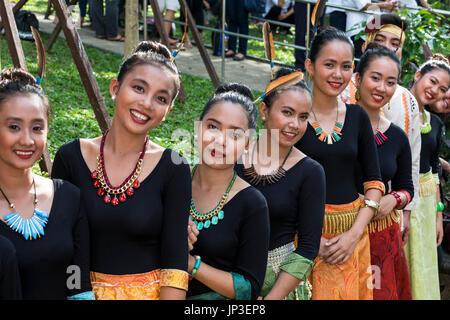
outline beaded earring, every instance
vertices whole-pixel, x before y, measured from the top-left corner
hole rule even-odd
[[[359,88],[358,88],[355,93],[355,100],[358,101],[362,98],[361,97],[360,93]]]

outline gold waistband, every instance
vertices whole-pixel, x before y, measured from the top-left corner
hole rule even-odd
[[[369,232],[370,233],[374,233],[382,231],[391,226],[395,223],[399,223],[400,221],[400,211],[394,210],[384,218],[380,220],[374,220],[370,222],[368,226]]]
[[[146,273],[134,274],[117,275],[105,274],[97,272],[91,272],[90,276],[92,284],[98,286],[103,286],[112,287],[116,286],[139,287],[152,286],[156,284],[159,286],[169,286],[185,290],[188,290],[188,275],[185,271],[173,269],[156,269]]]
[[[351,203],[338,205],[325,204],[325,212],[323,228],[323,234],[339,234],[348,231],[352,226],[357,216],[360,209],[361,200],[358,198]]]
[[[435,194],[437,189],[435,180],[431,171],[431,169],[428,173],[419,174],[419,196],[422,197],[426,197]]]

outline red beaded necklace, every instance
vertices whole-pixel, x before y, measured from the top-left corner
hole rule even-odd
[[[148,140],[148,136],[146,136],[144,145],[134,169],[128,177],[123,182],[120,186],[116,187],[112,186],[107,176],[104,161],[104,146],[107,134],[110,130],[106,130],[102,137],[100,148],[100,153],[97,159],[97,169],[92,172],[91,176],[94,180],[94,187],[98,189],[97,193],[99,197],[103,197],[103,201],[106,203],[110,203],[115,206],[126,200],[127,196],[132,196],[134,193],[134,189],[138,189],[140,185],[138,178],[140,174]]]

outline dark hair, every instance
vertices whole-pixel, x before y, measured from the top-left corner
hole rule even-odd
[[[403,24],[403,31],[404,31],[408,28],[408,24],[406,20],[407,19],[402,19],[401,17],[395,14],[391,13],[380,14],[380,23],[381,27],[383,25],[390,24],[398,26],[401,29]]]
[[[256,129],[257,110],[255,104],[253,103],[254,97],[253,93],[249,87],[243,84],[237,83],[227,83],[221,85],[217,88],[213,97],[208,100],[204,107],[199,119],[202,120],[215,104],[223,101],[230,102],[241,105],[247,116],[248,124],[249,129]]]
[[[390,59],[395,62],[398,68],[398,74],[397,79],[401,72],[401,63],[399,59],[394,52],[381,45],[374,42],[370,42],[367,47],[364,53],[360,58],[360,60],[357,66],[356,71],[362,77],[364,73],[373,61],[379,58],[386,57]]]
[[[269,109],[270,108],[273,102],[278,95],[287,90],[292,89],[298,89],[302,90],[310,96],[310,99],[312,96],[311,91],[303,80],[302,80],[295,83],[293,83],[287,86],[281,86],[281,87],[274,90],[264,97],[263,101]],[[296,71],[296,70],[289,68],[283,67],[279,69],[278,69],[272,81],[284,76],[288,75]]]
[[[433,54],[430,58],[429,60],[422,64],[418,70],[418,72],[419,70],[422,78],[426,73],[428,73],[437,69],[440,69],[446,71],[449,75],[450,77],[450,66],[448,61],[443,55],[437,54]],[[414,78],[411,87],[415,84]]]
[[[177,67],[171,60],[171,54],[168,48],[163,44],[152,41],[141,41],[134,51],[134,53],[127,57],[123,62],[119,70],[118,77],[117,77],[119,84],[121,84],[125,76],[137,66],[149,64],[149,65],[158,66],[167,70],[174,75],[175,92],[172,100],[175,100],[180,88],[180,80]]]
[[[330,26],[320,28],[319,32],[316,35],[312,40],[311,44],[308,58],[313,62],[314,62],[322,49],[325,45],[334,40],[338,40],[346,43],[350,45],[352,52],[353,57],[354,55],[354,47],[353,43],[350,38],[345,34],[347,33]]]
[[[35,77],[28,72],[22,69],[18,68],[10,68],[3,71],[0,75],[0,106],[8,99],[14,96],[17,96],[33,94],[37,95],[41,100],[44,107],[46,116],[48,121],[50,122],[52,112],[50,104],[48,99],[43,92],[42,88],[37,84]]]

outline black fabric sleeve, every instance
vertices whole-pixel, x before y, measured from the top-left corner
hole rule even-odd
[[[397,160],[397,170],[394,176],[391,180],[391,188],[393,191],[406,190],[410,194],[411,200],[414,196],[414,188],[412,178],[412,161],[411,150],[408,138],[403,132],[400,132],[402,137],[401,146],[402,146],[401,151]]]
[[[441,169],[440,161],[439,156],[442,145],[445,138],[445,127],[440,119],[435,115],[431,115],[433,118],[434,116],[437,121],[438,125],[439,126],[437,136],[437,140],[436,149],[432,152],[430,160],[431,163],[432,173],[440,173]]]
[[[240,241],[235,266],[233,272],[240,274],[251,283],[251,300],[255,300],[259,296],[264,280],[267,262],[267,258],[269,246],[270,234],[269,210],[265,197],[255,188],[251,197],[251,201],[247,201],[246,211],[245,219],[242,223],[239,232],[239,237]]]
[[[191,184],[190,169],[185,159],[172,150],[169,154],[171,155],[171,163],[172,169],[167,171],[170,176],[165,179],[166,183],[165,191],[163,195],[163,204],[164,212],[161,238],[161,269],[175,269],[182,270],[187,272],[188,260],[187,228],[188,224],[191,193]]]
[[[68,148],[73,146],[73,142],[71,142],[70,145],[65,145],[63,146],[56,152],[52,166],[51,174],[51,178],[56,179],[62,179],[71,182],[73,181],[71,171],[64,159],[64,155],[66,151]]]
[[[362,174],[363,182],[372,181],[379,180],[377,181],[382,181],[380,167],[378,159],[377,149],[372,128],[369,117],[365,111],[360,107],[359,131],[358,144],[358,159],[362,170]]]
[[[85,212],[82,199],[80,197],[79,189],[70,184],[70,192],[75,200],[74,205],[78,205],[78,214],[74,217],[72,225],[73,243],[73,254],[72,265],[76,267],[80,277],[78,280],[79,287],[69,288],[67,290],[67,296],[75,295],[84,292],[92,290],[90,279],[90,244],[88,220]],[[75,274],[74,272],[68,272],[68,279]],[[74,282],[68,281],[68,284]]]
[[[306,172],[308,172],[300,191],[300,196],[298,199],[298,245],[295,252],[303,257],[313,261],[316,257],[319,250],[323,224],[325,208],[326,189],[325,174],[323,167],[319,163],[311,161],[311,165]]]
[[[16,251],[14,245],[6,238],[0,235],[0,300],[22,300],[22,294],[20,277],[16,255]]]

